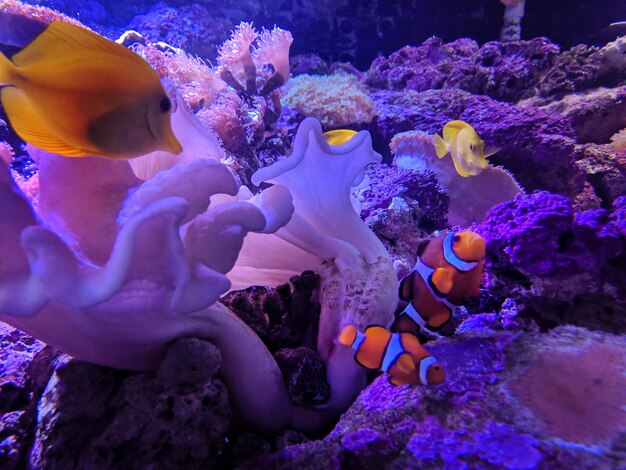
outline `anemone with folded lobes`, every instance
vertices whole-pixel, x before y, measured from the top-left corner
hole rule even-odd
[[[390,324],[397,300],[395,272],[383,246],[354,211],[350,198],[350,188],[362,179],[365,165],[381,159],[372,149],[369,133],[361,131],[339,147],[327,144],[318,121],[309,118],[300,125],[290,157],[257,172],[254,182],[267,181],[275,185],[254,196],[238,188],[230,171],[212,158],[198,157],[171,162],[171,167],[147,174],[143,182],[135,176],[128,161],[89,157],[73,159],[31,149],[31,154],[40,164],[39,204],[36,214],[24,194],[17,190],[4,165],[0,194],[2,201],[0,248],[7,253],[0,262],[0,319],[80,359],[117,368],[145,370],[155,369],[172,339],[183,336],[205,337],[217,345],[223,357],[222,373],[238,413],[253,427],[274,431],[290,425],[303,430],[318,429],[344,410],[366,383],[365,371],[353,361],[350,349],[334,344],[340,330],[350,323],[362,328],[372,323]],[[318,350],[327,367],[331,398],[325,410],[312,410],[291,405],[279,367],[259,338],[217,299],[230,289],[254,284],[273,285],[287,281],[291,275],[313,268],[322,273],[321,308]],[[327,188],[318,184],[321,179],[331,179]],[[186,135],[180,135],[182,146],[186,147]],[[211,134],[193,138],[211,139]],[[268,392],[259,398],[259,388]]]

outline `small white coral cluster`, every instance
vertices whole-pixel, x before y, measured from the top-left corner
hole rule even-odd
[[[325,128],[336,128],[344,126],[371,122],[375,114],[374,103],[369,97],[363,84],[353,75],[345,73],[337,73],[327,76],[300,75],[289,81],[286,94],[281,100],[284,105],[297,110],[303,115],[318,118]]]

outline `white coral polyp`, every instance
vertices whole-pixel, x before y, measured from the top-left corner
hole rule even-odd
[[[253,56],[253,60],[258,68],[266,64],[271,64],[274,68],[276,73],[282,77],[285,82],[289,77],[290,72],[289,63],[289,53],[290,47],[293,42],[293,38],[290,32],[274,26],[273,30],[264,30],[260,33],[257,46],[254,51]]]

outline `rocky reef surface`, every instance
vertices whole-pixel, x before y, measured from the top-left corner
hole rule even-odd
[[[286,81],[280,94],[305,90],[308,103],[289,99],[279,103],[261,95],[239,98],[230,90],[217,90],[214,101],[194,111],[239,133],[220,133],[232,166],[254,192],[248,175],[288,154],[296,127],[308,115],[356,130],[368,130],[383,160],[367,169],[368,182],[357,189],[353,200],[366,224],[382,242],[399,270],[412,264],[420,241],[446,228],[450,193],[431,171],[398,168],[389,145],[394,135],[412,130],[431,135],[458,118],[471,123],[484,141],[500,150],[488,160],[509,172],[525,190],[514,199],[497,205],[471,227],[487,240],[487,253],[481,296],[460,310],[449,328],[429,335],[427,346],[446,369],[446,382],[436,387],[392,386],[384,376],[375,377],[344,415],[321,433],[308,435],[288,429],[271,436],[242,425],[221,376],[222,358],[212,342],[186,337],[174,341],[157,371],[141,373],[120,371],[78,361],[8,326],[0,323],[0,467],[5,468],[243,468],[581,468],[623,468],[626,464],[626,339],[626,86],[625,38],[600,47],[581,45],[563,51],[546,37],[507,43],[430,39],[420,45],[408,46],[376,59],[365,72],[343,63],[328,63],[317,55],[291,57],[292,74],[325,76]],[[221,301],[246,322],[265,344],[282,372],[290,401],[297,406],[322,407],[331,397],[324,364],[317,352],[320,312],[320,274],[308,271],[275,288],[260,286],[230,293]],[[130,20],[145,2],[117,11],[120,22],[112,31],[139,28],[147,41],[160,41],[212,59],[234,25],[228,19],[211,17],[202,3],[184,7],[157,4],[146,15]],[[2,137],[13,146],[0,147],[0,153],[25,178],[37,173],[24,156],[16,136],[3,129]],[[111,14],[96,2],[83,2],[94,23],[105,23]],[[356,98],[339,103],[328,89],[351,87]],[[245,2],[241,15],[262,4],[269,9],[275,2]],[[273,119],[259,119],[271,105]]]

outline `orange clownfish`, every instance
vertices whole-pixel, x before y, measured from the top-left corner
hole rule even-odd
[[[450,319],[455,309],[468,299],[479,295],[485,254],[485,240],[474,232],[466,230],[458,232],[451,231],[447,235],[424,241],[419,245],[417,262],[412,272],[400,281],[399,294],[401,299],[410,302],[395,320],[392,331],[406,331],[417,335],[420,329],[427,326],[433,330],[441,329]]]
[[[420,343],[416,337],[409,333],[392,333],[384,327],[375,325],[367,327],[364,333],[359,332],[353,325],[348,325],[341,332],[338,338],[339,343],[355,350],[355,359],[358,364],[370,370],[381,370],[389,374],[389,379],[392,384],[397,385],[411,384],[416,385],[434,385],[442,383],[446,375],[441,366]]]

